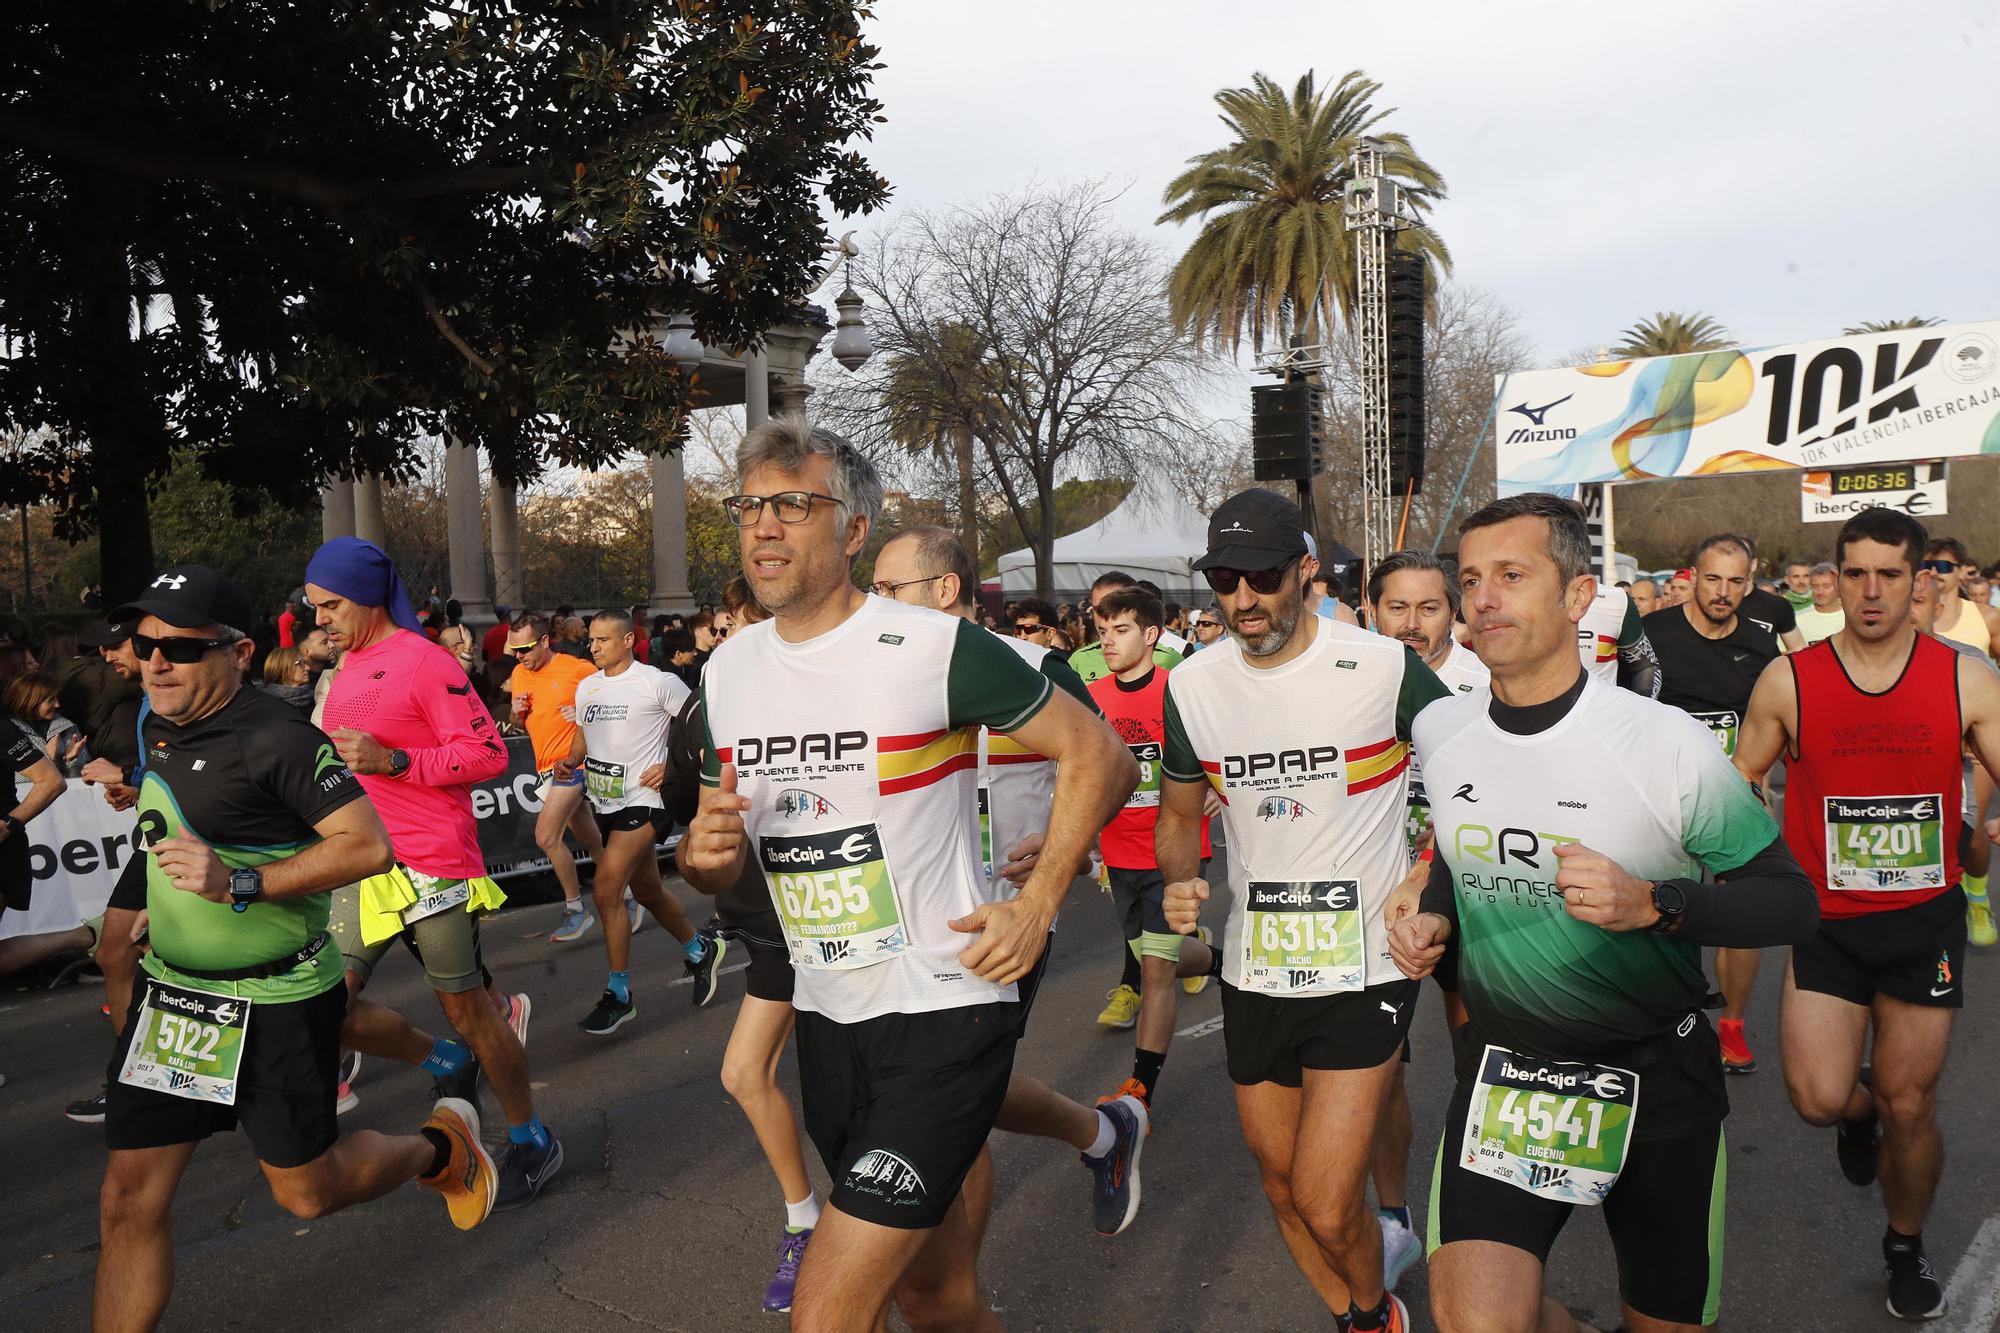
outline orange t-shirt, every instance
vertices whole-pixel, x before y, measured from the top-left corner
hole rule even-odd
[[[538,770],[546,770],[568,757],[577,728],[574,722],[563,717],[559,709],[573,706],[578,685],[598,670],[591,662],[562,653],[552,653],[546,665],[538,671],[516,664],[508,684],[513,699],[528,698],[529,706],[523,723],[532,742]]]

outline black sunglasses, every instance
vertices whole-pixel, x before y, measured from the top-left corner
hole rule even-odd
[[[1942,574],[1949,574],[1960,568],[1960,564],[1954,561],[1945,559],[1930,559],[1920,562],[1919,569]]]
[[[1288,561],[1279,566],[1257,571],[1242,571],[1222,567],[1210,568],[1203,573],[1211,588],[1220,595],[1230,595],[1236,592],[1239,581],[1247,582],[1253,592],[1262,595],[1269,595],[1279,590],[1296,561]]]
[[[131,637],[132,649],[142,663],[150,661],[156,651],[162,654],[170,664],[189,665],[199,662],[210,650],[228,646],[236,640],[209,638],[177,637],[155,638],[135,633]]]

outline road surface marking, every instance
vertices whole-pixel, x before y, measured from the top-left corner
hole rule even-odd
[[[1955,1270],[1947,1289],[1948,1322],[1940,1324],[1941,1333],[1987,1333],[2000,1315],[2000,1215],[1988,1218],[1978,1231]]]
[[[1221,1030],[1223,1026],[1223,1019],[1218,1016],[1176,1031],[1175,1036],[1182,1039],[1197,1039]]]

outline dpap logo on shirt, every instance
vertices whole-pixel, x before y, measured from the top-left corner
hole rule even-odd
[[[773,808],[782,817],[790,819],[799,818],[820,819],[829,814],[839,814],[838,808],[825,798],[810,790],[801,788],[786,788],[779,792]]]
[[[1223,762],[1224,776],[1229,779],[1256,778],[1267,774],[1284,775],[1316,775],[1320,770],[1334,768],[1341,761],[1338,747],[1325,745],[1299,749],[1241,755],[1225,755]]]
[[[1256,807],[1256,815],[1260,820],[1290,822],[1313,814],[1310,808],[1293,798],[1281,796],[1263,798]]]
[[[733,749],[733,762],[740,768],[795,759],[839,760],[862,753],[868,748],[869,738],[865,731],[844,731],[833,733],[815,733],[742,738]]]

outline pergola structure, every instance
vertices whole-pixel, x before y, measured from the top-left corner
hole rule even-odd
[[[446,445],[446,463],[450,595],[462,604],[465,624],[479,627],[496,621],[495,603],[517,608],[530,604],[530,591],[523,584],[516,488],[496,480],[483,492],[477,448],[451,441]],[[734,355],[726,349],[704,349],[698,370],[699,410],[744,405],[748,426],[762,424],[773,411],[802,410],[811,390],[804,380],[805,367],[833,327],[819,307],[806,305],[797,320],[767,330],[763,348]],[[686,487],[682,456],[677,451],[650,459],[653,491],[653,563],[650,614],[694,609],[687,578]],[[357,479],[334,478],[322,490],[323,538],[350,535],[385,545],[382,479],[365,474]],[[493,594],[486,589],[483,535],[490,529],[494,576]],[[665,344],[669,331],[663,319],[650,332]]]

